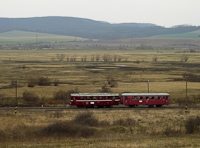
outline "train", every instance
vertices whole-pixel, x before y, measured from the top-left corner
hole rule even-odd
[[[117,106],[121,104],[124,106],[134,107],[137,106],[141,105],[151,107],[151,108],[155,106],[157,107],[161,107],[164,105],[169,105],[170,101],[170,95],[167,93],[122,93],[120,96],[119,93],[72,93],[71,96],[70,101],[70,105],[73,106],[77,106],[78,108],[89,107],[109,108],[113,106]]]

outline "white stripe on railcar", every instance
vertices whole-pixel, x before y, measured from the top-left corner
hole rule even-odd
[[[71,96],[76,97],[90,97],[95,96],[93,97],[102,96],[119,96],[119,94],[117,93],[74,93],[72,94],[71,95]]]
[[[123,93],[120,95],[125,96],[169,96],[169,94],[167,93]]]
[[[113,101],[113,100],[75,100],[77,102],[102,102]],[[120,101],[120,99],[116,99],[118,100],[115,100],[116,101]],[[73,100],[71,100],[71,102],[75,101]]]

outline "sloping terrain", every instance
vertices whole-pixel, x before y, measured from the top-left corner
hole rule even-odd
[[[163,38],[178,39],[198,39],[199,38],[200,40],[200,30],[195,31],[186,33],[173,34],[159,35],[153,36],[153,38]]]
[[[147,23],[131,23],[111,24],[106,22],[96,21],[88,19],[68,17],[37,17],[35,18],[0,18],[0,32],[6,32],[16,30],[21,31],[36,32],[61,35],[72,36],[87,38],[91,39],[112,40],[119,39],[132,38],[151,37],[157,35],[170,34],[185,33],[195,31],[200,29],[200,26],[196,27],[197,26],[183,26],[185,25],[169,28]]]
[[[42,42],[58,42],[75,41],[80,41],[87,40],[83,38],[79,38],[71,36],[57,35],[53,34],[49,34],[33,32],[18,31],[14,30],[16,31],[12,31],[1,33],[0,34],[0,43],[4,43],[2,44],[9,43],[25,43]]]

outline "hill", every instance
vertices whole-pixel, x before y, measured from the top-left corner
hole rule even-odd
[[[39,33],[35,32],[17,31],[10,31],[8,32],[0,33],[0,42],[1,44],[18,43],[26,43],[43,42],[58,42],[75,41],[80,41],[87,40],[83,38],[79,38],[71,36],[58,35],[52,34]]]
[[[5,32],[16,30],[21,31],[35,32],[53,34],[69,36],[73,36],[92,39],[113,40],[117,39],[145,37],[149,37],[157,35],[167,34],[171,34],[184,33],[195,31],[200,29],[200,26],[196,27],[197,26],[179,26],[171,28],[167,28],[147,23],[131,23],[111,24],[106,22],[96,21],[88,19],[68,17],[37,17],[33,18],[0,18],[0,33]]]

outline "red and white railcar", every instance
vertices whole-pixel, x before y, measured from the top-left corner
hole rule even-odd
[[[102,107],[110,107],[114,105],[119,105],[120,100],[119,95],[118,93],[73,93],[72,95],[71,93],[71,98],[70,103],[72,106],[83,107],[95,107],[93,106]]]
[[[125,105],[127,105],[131,107],[132,107],[140,105],[148,105],[149,107],[153,107],[155,104],[157,107],[161,107],[163,105],[168,105],[170,102],[170,95],[167,93],[122,93],[121,96],[121,103]]]

